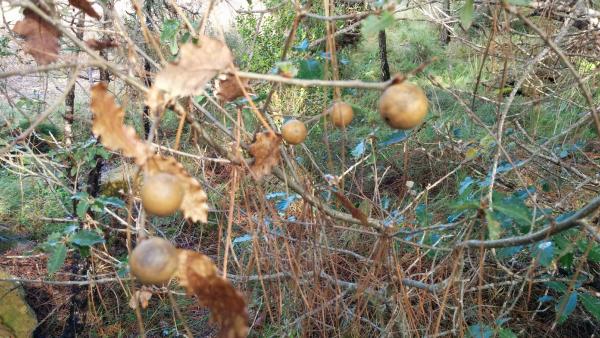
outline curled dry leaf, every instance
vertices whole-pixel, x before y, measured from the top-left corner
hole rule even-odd
[[[135,309],[139,306],[143,309],[147,308],[150,300],[152,296],[152,292],[149,291],[145,289],[141,289],[143,290],[136,290],[136,291],[131,297],[129,303],[130,308]]]
[[[39,65],[45,65],[54,62],[57,58],[59,50],[59,44],[58,40],[61,34],[53,25],[46,21],[29,9],[24,9],[24,19],[17,22],[13,28],[13,32],[25,38],[24,51],[32,56]]]
[[[255,160],[250,167],[253,177],[258,180],[271,173],[272,167],[278,164],[281,156],[279,148],[281,141],[281,137],[275,133],[269,131],[255,134],[255,140],[249,147],[249,152]]]
[[[219,99],[224,102],[229,102],[243,96],[243,92],[237,80],[233,74],[227,74],[219,77],[216,83],[216,94]],[[240,78],[243,87],[246,92],[250,92],[250,88],[248,84],[249,78]]]
[[[203,90],[207,82],[229,66],[233,61],[233,55],[225,43],[221,41],[205,36],[203,36],[197,44],[191,43],[187,43],[181,46],[180,51],[180,57],[178,61],[166,65],[157,75],[153,86],[149,92],[145,103],[152,109],[157,109],[165,104],[169,100],[174,98],[200,94]],[[166,92],[166,100],[159,95],[162,91]]]
[[[109,48],[113,48],[119,46],[118,42],[115,41],[111,39],[106,39],[100,40],[94,39],[90,39],[85,41],[85,44],[92,49],[98,51]]]
[[[100,141],[106,148],[116,151],[122,151],[125,156],[133,157],[137,165],[143,165],[152,153],[152,149],[139,139],[134,128],[123,124],[124,116],[124,112],[123,108],[116,104],[113,96],[107,92],[107,83],[98,83],[91,88],[91,100],[90,107],[93,113],[93,122],[92,131],[97,137],[101,137]]]
[[[160,173],[168,173],[173,175],[180,180],[184,189],[184,193],[180,208],[183,213],[185,218],[189,219],[194,222],[200,221],[206,224],[208,216],[208,211],[207,196],[197,180],[189,175],[183,166],[174,157],[164,157],[159,155],[155,155],[147,160],[144,168],[147,175],[154,175]]]
[[[221,329],[218,337],[237,338],[246,337],[248,332],[248,317],[245,300],[241,293],[234,288],[228,280],[218,275],[217,269],[211,259],[204,255],[190,250],[179,250],[179,265],[177,273],[180,280],[181,285],[185,287],[188,292],[197,296],[201,305],[208,307],[211,311],[212,320],[218,324]]]
[[[96,19],[100,19],[100,16],[92,6],[87,0],[69,0],[69,4],[72,6],[82,10],[83,12],[92,17]]]

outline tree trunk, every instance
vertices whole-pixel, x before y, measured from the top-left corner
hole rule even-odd
[[[387,57],[387,48],[386,35],[385,30],[381,30],[378,35],[379,45],[380,62],[381,70],[381,77],[382,81],[386,81],[390,79],[390,70]]]

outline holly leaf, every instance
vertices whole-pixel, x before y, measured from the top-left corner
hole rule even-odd
[[[587,293],[583,293],[579,296],[581,296],[581,301],[585,309],[598,321],[600,321],[600,299],[591,295]]]
[[[167,19],[163,21],[163,24],[161,29],[160,40],[163,43],[168,43],[174,40],[179,30],[180,24],[179,20],[175,19]]]
[[[80,230],[73,235],[69,238],[69,242],[78,246],[84,247],[88,247],[92,246],[96,244],[104,243],[104,239],[101,235],[94,231],[88,230]]]
[[[91,90],[91,100],[90,107],[93,113],[93,121],[92,130],[95,136],[100,138],[101,143],[107,148],[116,151],[122,151],[124,156],[133,157],[138,165],[143,165],[150,154],[152,154],[152,149],[140,140],[134,128],[123,124],[125,114],[123,108],[116,104],[114,98],[107,90],[107,84],[103,82],[93,86]]]
[[[575,309],[577,302],[578,296],[578,292],[572,291],[571,293],[565,294],[560,298],[556,304],[555,308],[557,312],[558,322],[562,324]]]
[[[67,252],[67,248],[65,244],[60,242],[56,245],[55,245],[48,261],[47,269],[49,275],[51,275],[58,271],[64,264],[66,257]]]
[[[25,41],[23,49],[27,53],[33,56],[38,65],[45,65],[56,61],[59,50],[59,45],[58,40],[61,34],[54,26],[46,21],[29,9],[24,9],[24,19],[17,22],[13,28],[13,32],[23,37]]]

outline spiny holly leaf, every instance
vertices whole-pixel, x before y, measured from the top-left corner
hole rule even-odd
[[[150,148],[139,139],[134,128],[123,124],[124,116],[124,112],[123,108],[116,104],[113,96],[107,92],[107,83],[100,83],[92,87],[91,92],[91,100],[90,107],[94,115],[92,130],[97,137],[101,137],[100,142],[107,148],[116,151],[122,151],[125,156],[129,157],[133,157],[138,165],[143,165],[152,152]]]
[[[183,213],[185,218],[189,219],[194,222],[200,221],[206,224],[208,217],[208,211],[207,196],[197,180],[189,175],[183,166],[173,157],[165,157],[158,155],[154,155],[148,159],[144,167],[146,175],[154,175],[160,173],[168,173],[173,175],[180,180],[184,189],[184,194],[180,209]]]
[[[249,152],[252,156],[255,159],[250,168],[253,176],[256,180],[260,180],[265,176],[270,174],[273,166],[277,165],[281,157],[279,147],[281,143],[281,137],[273,132],[260,132],[255,135],[255,140],[249,147]]]
[[[85,40],[85,44],[92,49],[98,51],[109,48],[113,48],[118,46],[119,44],[115,41],[111,39],[105,39],[101,40],[93,39],[87,39],[89,40]]]
[[[67,254],[67,248],[65,244],[60,241],[54,248],[50,257],[48,261],[47,269],[49,274],[51,275],[58,271],[63,265]]]
[[[226,74],[228,75],[220,76],[216,82],[216,95],[221,101],[225,102],[229,102],[234,100],[239,97],[242,97],[243,95],[242,87],[240,87],[238,82],[234,75],[230,74]],[[249,79],[245,78],[240,78],[243,87],[246,92],[251,92],[250,88],[248,84]]]
[[[207,307],[211,310],[211,319],[219,325],[221,329],[218,337],[237,338],[246,337],[248,332],[248,316],[246,308],[246,303],[242,294],[234,288],[228,280],[218,275],[218,271],[211,259],[204,255],[190,250],[180,250],[178,254],[179,262],[179,266],[177,272],[181,285],[185,287],[188,293],[197,295],[200,304]]]
[[[92,17],[99,20],[100,16],[95,10],[90,3],[86,0],[69,0],[69,4],[74,7],[81,9],[83,12]]]
[[[587,311],[592,314],[597,321],[600,321],[600,299],[591,295],[587,293],[583,293],[579,296],[581,296],[582,303]]]
[[[81,230],[77,232],[69,239],[70,243],[80,246],[92,246],[96,244],[104,243],[104,239],[101,235],[94,231],[88,230]]]
[[[204,36],[199,39],[198,44],[191,43],[187,43],[181,46],[179,61],[167,65],[157,74],[154,85],[148,93],[146,100],[146,104],[151,108],[155,110],[161,108],[171,100],[175,98],[201,94],[207,82],[209,81],[219,73],[229,67],[233,60],[233,55],[227,46],[224,42],[208,37]]]
[[[59,50],[59,45],[58,40],[61,34],[54,26],[46,21],[29,9],[25,9],[23,13],[25,17],[16,23],[13,29],[13,32],[25,38],[24,51],[32,56],[39,65],[45,65],[54,62],[57,58]]]

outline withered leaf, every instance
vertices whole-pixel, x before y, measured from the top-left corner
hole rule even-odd
[[[147,160],[144,169],[148,175],[153,175],[160,172],[172,174],[180,180],[184,189],[184,196],[180,208],[183,213],[185,218],[189,219],[193,222],[201,221],[206,224],[208,216],[208,211],[207,196],[197,180],[188,174],[184,167],[174,157],[165,157],[158,155],[154,155]]]
[[[143,309],[147,308],[147,307],[152,296],[152,292],[151,292],[147,290],[143,289],[141,290],[136,290],[136,291],[131,297],[129,303],[130,308],[135,309],[139,306]]]
[[[278,164],[281,156],[279,148],[281,141],[281,137],[273,132],[270,131],[266,132],[260,132],[255,135],[255,140],[249,147],[249,152],[255,160],[250,167],[253,177],[258,180],[271,173],[272,167]]]
[[[17,22],[13,28],[13,32],[25,38],[24,51],[32,56],[39,65],[45,65],[54,62],[57,58],[59,50],[59,44],[58,40],[61,34],[54,26],[46,21],[29,9],[24,9],[24,19]]]
[[[113,48],[119,46],[118,42],[115,41],[111,39],[105,39],[101,40],[93,39],[89,39],[85,41],[85,44],[92,49],[98,51],[109,48]]]
[[[69,4],[74,7],[81,9],[83,12],[92,17],[96,19],[100,19],[100,16],[95,10],[90,3],[86,0],[69,0]]]
[[[242,87],[240,87],[238,82],[234,75],[230,74],[220,76],[216,83],[216,94],[219,99],[224,102],[229,102],[234,100],[239,97],[242,97],[243,95]],[[250,92],[250,88],[248,85],[249,78],[240,78],[244,89],[246,92]]]
[[[188,292],[197,296],[200,304],[207,307],[211,310],[211,319],[220,326],[219,337],[236,338],[246,337],[248,332],[248,316],[246,308],[246,303],[242,294],[234,288],[228,280],[218,275],[218,270],[210,258],[202,254],[188,250],[178,250],[179,266],[177,272],[181,285],[185,287]]]
[[[200,94],[208,81],[209,81],[220,72],[226,69],[233,61],[233,56],[226,44],[221,41],[206,36],[202,36],[197,44],[191,43],[187,43],[181,46],[180,51],[180,57],[178,61],[168,64],[157,74],[154,84],[149,93],[146,99],[146,104],[152,109],[156,109],[162,105],[162,100],[155,100],[159,96],[157,92],[165,92],[168,99]]]
[[[114,98],[107,90],[107,84],[103,82],[93,86],[91,90],[91,100],[90,107],[93,113],[93,120],[92,131],[97,137],[101,137],[100,142],[107,148],[116,151],[122,151],[124,156],[133,157],[137,165],[143,165],[152,153],[152,149],[139,139],[134,128],[123,124],[125,114],[123,108],[116,104]]]

